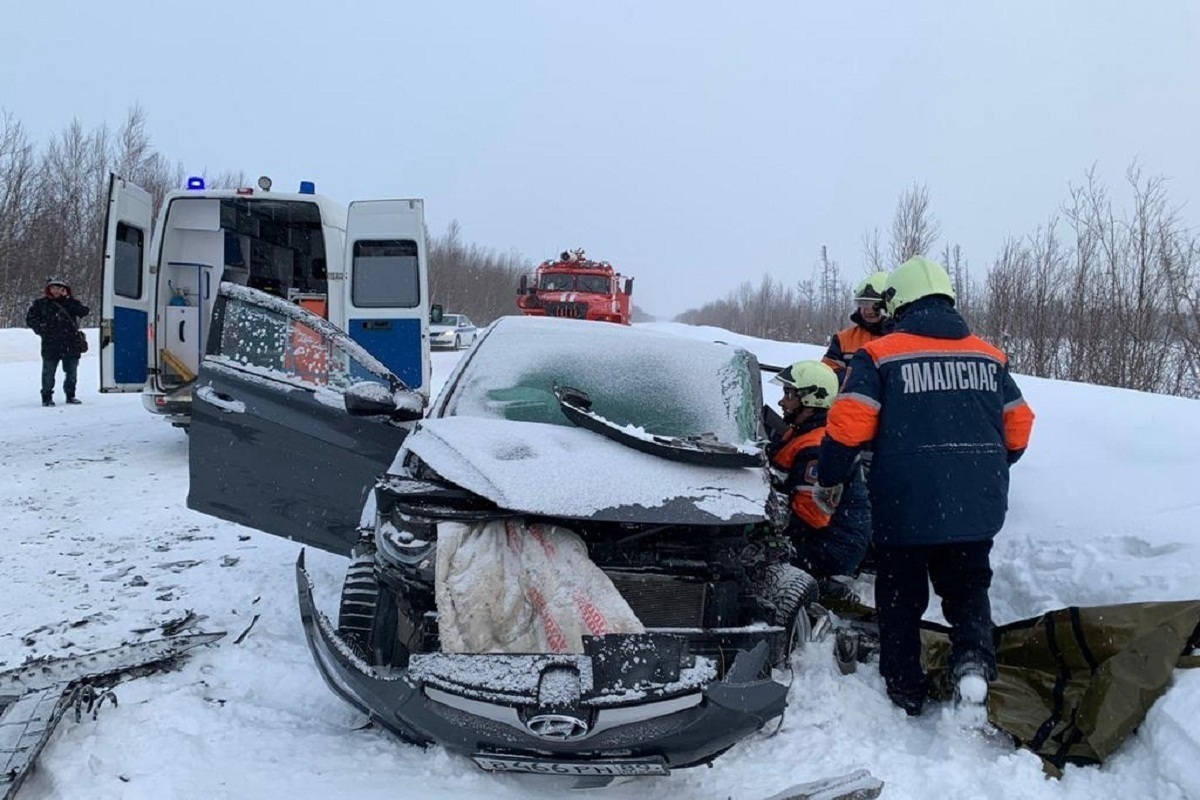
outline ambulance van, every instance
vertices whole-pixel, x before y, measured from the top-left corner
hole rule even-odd
[[[327,320],[370,354],[409,389],[427,399],[430,379],[428,280],[422,199],[355,201],[346,208],[316,193],[312,182],[301,182],[297,192],[273,192],[270,179],[260,177],[257,188],[207,189],[202,178],[189,178],[185,189],[167,193],[155,222],[150,193],[112,174],[106,217],[99,358],[102,392],[141,392],[146,409],[185,429],[191,423],[193,395],[222,282],[247,288],[239,294],[261,293],[293,303]]]

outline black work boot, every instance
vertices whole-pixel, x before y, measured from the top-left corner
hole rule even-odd
[[[886,693],[892,703],[904,710],[908,716],[918,716],[922,713],[928,694],[928,682],[923,673],[919,680],[904,682],[885,679]]]
[[[819,579],[820,600],[824,603],[831,601],[839,601],[843,603],[858,605],[862,603],[861,597],[857,594],[849,583],[850,579],[844,576],[835,576]]]
[[[43,392],[41,396],[43,406],[48,407],[55,406],[55,403],[52,398],[51,394]]]
[[[906,692],[888,689],[887,694],[893,704],[903,709],[908,716],[920,716],[924,707],[925,699],[924,693]]]
[[[66,404],[75,405],[81,404],[80,400],[73,396],[66,397]]]

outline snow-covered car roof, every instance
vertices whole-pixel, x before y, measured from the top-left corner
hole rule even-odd
[[[732,468],[680,463],[630,448],[594,431],[575,427],[562,412],[553,388],[566,385],[587,393],[595,413],[638,436],[683,437],[708,433],[727,445],[748,450],[758,447],[761,388],[754,356],[734,347],[616,324],[529,317],[504,317],[485,331],[476,350],[452,377],[430,416],[405,442],[405,451],[415,454],[443,478],[512,511],[580,518],[706,524],[739,524],[762,519],[769,488],[765,471],[754,467]]]

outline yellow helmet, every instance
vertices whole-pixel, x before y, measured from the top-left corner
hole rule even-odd
[[[899,309],[923,297],[938,295],[948,297],[953,304],[955,295],[950,277],[944,267],[938,263],[920,256],[915,256],[902,264],[888,275],[884,293],[884,299],[888,313],[894,316]]]
[[[886,272],[881,271],[872,273],[860,281],[854,288],[853,300],[858,301],[874,300],[882,301],[888,276]]]
[[[809,360],[795,363],[776,374],[771,381],[796,390],[800,397],[800,401],[803,406],[826,409],[830,408],[838,392],[838,380],[833,370],[821,361]]]

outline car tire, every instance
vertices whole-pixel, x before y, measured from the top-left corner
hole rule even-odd
[[[788,633],[788,645],[785,652],[789,654],[805,645],[811,632],[811,621],[808,615],[808,606],[819,598],[818,581],[805,571],[788,563],[775,563],[767,566],[758,585],[758,594],[774,606],[772,623],[783,627]]]
[[[454,347],[455,351],[463,349],[464,346],[462,340],[462,336],[456,335],[454,342]]]

